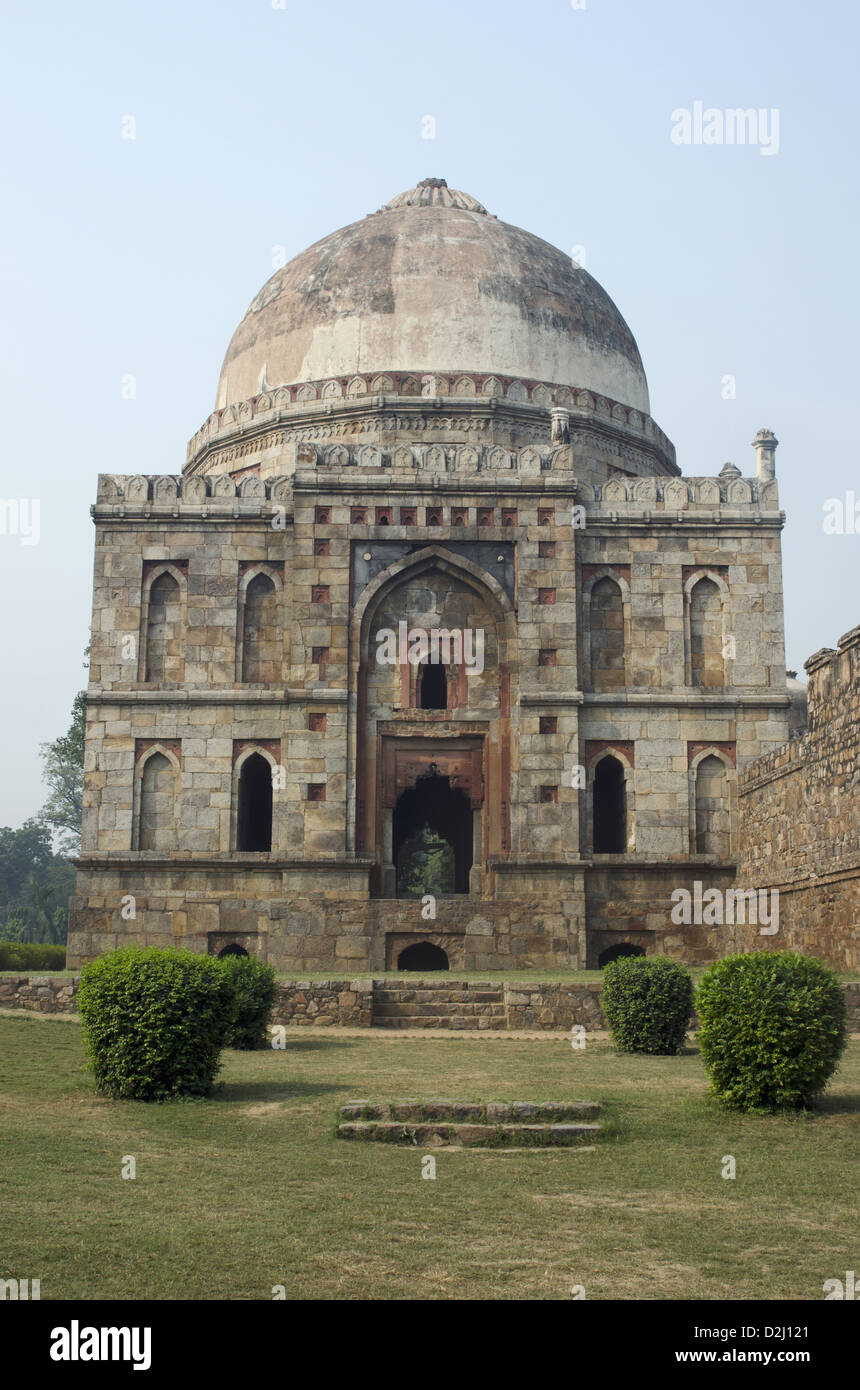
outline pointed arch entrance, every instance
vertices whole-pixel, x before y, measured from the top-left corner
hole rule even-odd
[[[349,830],[354,847],[371,858],[370,889],[375,897],[415,896],[414,889],[434,874],[445,892],[480,894],[488,882],[489,857],[511,852],[511,747],[519,717],[516,683],[516,616],[511,598],[499,581],[466,553],[431,544],[399,558],[365,582],[354,604],[350,633],[350,683],[357,697],[347,722],[356,757],[348,785],[352,811]],[[418,632],[439,640],[440,657],[425,658],[410,640]],[[416,789],[417,779],[427,774],[431,763],[437,764],[440,785]],[[442,812],[435,805],[440,799],[447,804]]]

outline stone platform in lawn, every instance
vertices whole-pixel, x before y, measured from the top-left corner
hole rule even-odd
[[[592,1122],[599,1112],[599,1104],[588,1101],[552,1102],[464,1102],[441,1098],[429,1098],[377,1103],[369,1100],[352,1100],[341,1106],[338,1138],[417,1145],[424,1147],[566,1147],[594,1141],[599,1135],[601,1125]]]

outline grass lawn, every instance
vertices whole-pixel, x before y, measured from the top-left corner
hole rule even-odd
[[[40,1278],[42,1298],[268,1299],[276,1283],[297,1299],[569,1299],[572,1285],[584,1284],[588,1299],[822,1299],[822,1282],[857,1267],[856,1149],[860,1108],[860,1043],[852,1041],[818,1113],[766,1118],[728,1115],[709,1099],[701,1061],[694,1048],[681,1058],[623,1057],[599,1041],[576,1053],[565,1038],[415,1039],[375,1033],[361,1039],[295,1029],[284,1052],[226,1053],[222,1085],[212,1101],[153,1105],[97,1098],[84,1067],[78,1024],[65,1018],[0,1015],[0,1277]],[[602,1102],[611,1133],[591,1149],[532,1152],[436,1151],[437,1180],[421,1179],[421,1150],[336,1140],[336,1109],[344,1099],[435,1096],[463,1099],[593,1099]],[[738,1163],[735,1181],[721,1178],[722,1157],[731,1153]],[[137,1179],[121,1179],[122,1158],[136,1157]]]

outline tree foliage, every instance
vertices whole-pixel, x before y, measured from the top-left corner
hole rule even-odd
[[[68,899],[74,889],[74,869],[64,856],[53,853],[48,827],[31,818],[18,829],[0,826],[0,940],[35,943],[63,943],[66,938]]]
[[[421,897],[428,893],[438,896],[454,892],[455,886],[455,858],[453,846],[426,823],[417,833],[404,843],[399,856],[398,881],[397,890],[399,896]]]
[[[75,871],[67,856],[78,851],[80,844],[83,792],[85,709],[83,692],[75,697],[70,727],[65,735],[41,746],[40,750],[50,794],[38,817],[27,820],[20,828],[0,827],[0,941],[27,943],[60,944],[66,941],[69,896],[74,892]]]
[[[39,816],[40,821],[49,828],[63,851],[68,854],[76,853],[80,847],[83,795],[83,776],[85,729],[85,708],[83,692],[79,692],[73,703],[71,724],[66,734],[53,741],[41,745],[40,752],[43,762],[43,778],[48,783],[50,794]]]

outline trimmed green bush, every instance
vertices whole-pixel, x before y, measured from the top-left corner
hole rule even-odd
[[[65,969],[66,959],[66,946],[61,944],[44,944],[0,941],[0,970],[19,970],[56,971]]]
[[[676,1055],[682,1052],[693,1007],[693,987],[690,975],[680,964],[665,957],[628,957],[617,958],[604,968],[602,1006],[615,1044],[621,1052],[638,1052],[657,1055]]]
[[[727,957],[711,965],[699,983],[696,1004],[700,1024],[698,1038],[713,1092],[730,1107],[746,1110],[773,1111],[805,1107],[822,1092],[836,1067],[846,1040],[844,992],[835,974],[819,960],[789,951],[748,953]]]
[[[198,1097],[210,1094],[220,1063],[220,1055],[234,1018],[235,1004],[231,977],[214,958],[184,950],[128,947],[105,954],[83,968],[77,1001],[84,1028],[84,1037],[99,1091],[114,1098],[156,1101],[185,1096]]]
[[[250,1050],[267,1046],[267,1025],[276,991],[275,973],[274,968],[252,957],[240,956],[226,956],[219,959],[218,963],[230,981],[234,1000],[234,1014],[226,1045],[238,1049]]]

